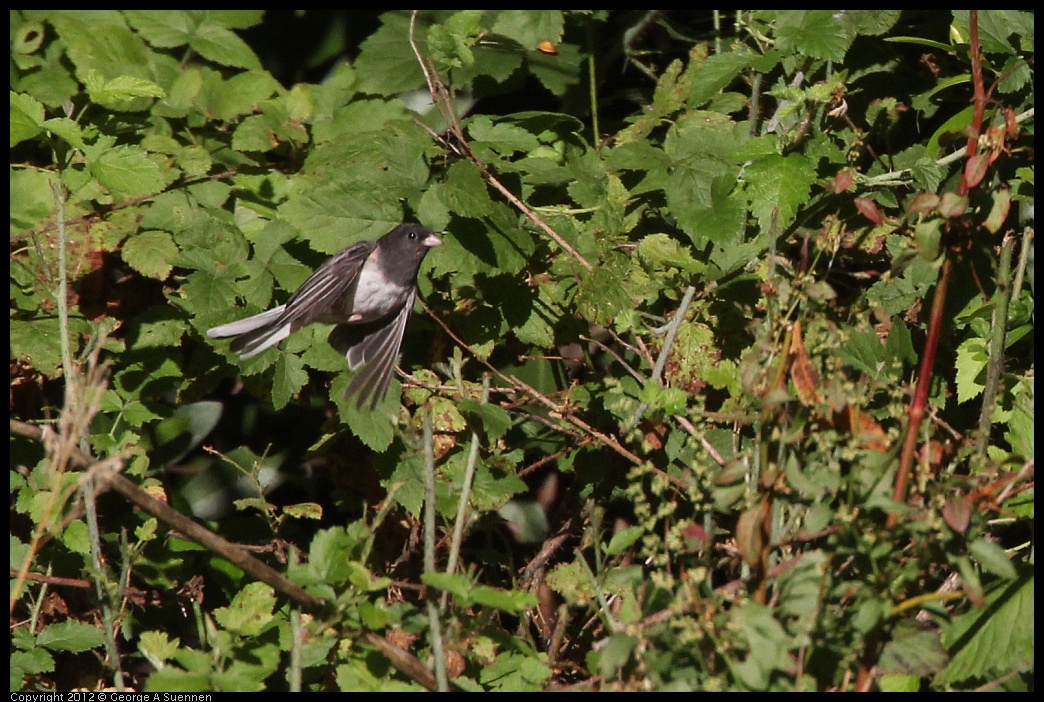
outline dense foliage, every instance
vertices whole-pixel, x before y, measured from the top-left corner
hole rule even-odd
[[[1028,690],[1033,679],[1033,14],[1013,11],[336,11],[11,11],[11,690],[387,690],[447,687],[468,690]],[[283,302],[325,257],[407,219],[435,228],[446,242],[427,256],[397,378],[377,412],[361,412],[341,400],[350,374],[320,324],[245,362],[205,330]]]

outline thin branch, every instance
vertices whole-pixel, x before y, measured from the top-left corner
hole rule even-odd
[[[464,531],[468,518],[468,503],[470,498],[472,485],[476,474],[480,442],[477,431],[472,431],[468,457],[460,493],[446,570],[447,575],[452,575],[455,571],[463,539]],[[489,402],[489,375],[483,378],[483,390],[480,403],[484,405]],[[448,591],[444,591],[440,603],[440,607],[444,612],[448,601]]]
[[[658,384],[674,341],[686,314],[687,310],[695,294],[695,286],[689,286],[683,297],[678,310],[670,324],[660,353],[649,381]],[[633,416],[630,424],[631,428],[637,425],[648,406],[645,402],[640,403]]]
[[[471,347],[454,333],[447,324],[426,305],[422,302],[427,312],[451,338],[454,342],[467,351],[494,374],[498,378],[516,390],[528,396],[550,410],[553,418],[561,419],[569,423],[598,440],[635,465],[640,465],[643,461],[633,453],[622,446],[616,439],[596,430],[582,420],[568,412],[538,391],[519,379],[506,375],[487,361]],[[671,480],[678,480],[671,475]]]
[[[447,128],[457,142],[455,147],[445,137],[428,128],[429,133],[439,142],[470,161],[477,167],[484,180],[501,194],[560,247],[564,251],[574,258],[588,271],[593,270],[593,266],[531,208],[512,192],[492,173],[487,165],[474,153],[465,137],[458,117],[455,112],[449,92],[429,60],[425,60],[417,47],[414,33],[417,11],[411,14],[409,37],[409,43],[424,74],[432,99],[432,103],[440,112],[447,124]]]
[[[234,169],[173,184],[161,191],[131,198],[112,205],[101,211],[95,211],[85,215],[67,220],[64,225],[68,227],[84,224],[109,216],[116,211],[135,206],[178,188],[184,188],[202,182],[220,180],[230,178],[238,174]],[[59,227],[57,223],[42,226],[19,233],[10,237],[10,243],[16,243],[24,239],[55,230]]]
[[[104,477],[97,476],[97,488],[99,493],[108,488],[114,489],[133,504],[187,538],[212,551],[253,577],[272,586],[275,590],[293,599],[308,611],[317,612],[325,606],[325,602],[312,596],[287,578],[248,553],[151,496],[138,486],[112,469],[101,471],[97,469],[115,462],[111,459],[98,463],[88,456],[73,448],[70,458],[72,465],[105,473]],[[375,632],[362,633],[361,639],[381,651],[397,670],[433,692],[437,687],[434,676],[417,657]],[[43,430],[39,427],[11,418],[10,429],[11,434],[39,441],[43,439]]]
[[[1011,269],[1012,255],[1015,242],[1013,235],[1006,235],[1003,240],[997,271],[997,280],[991,324],[991,334],[985,381],[978,425],[978,447],[980,455],[985,455],[989,443],[988,439],[991,425],[994,402],[999,390],[1001,375],[1004,365],[1009,304],[1011,299]]]
[[[423,423],[424,457],[424,570],[428,573],[436,573],[435,555],[436,527],[436,500],[434,443],[431,411],[425,411]],[[429,623],[429,638],[434,660],[435,676],[438,691],[443,692],[448,691],[448,681],[446,669],[442,630],[438,607],[433,592],[429,591],[426,597]]]
[[[151,496],[140,487],[114,470],[100,471],[95,470],[98,494],[109,488],[114,489],[133,504],[189,539],[215,552],[256,579],[268,584],[278,591],[296,600],[303,606],[313,611],[320,609],[324,602],[313,597],[284,576],[235,545]],[[13,434],[40,440],[43,434],[40,428],[11,418],[10,429]],[[99,465],[90,457],[73,448],[70,459],[73,464],[82,468],[89,468]]]

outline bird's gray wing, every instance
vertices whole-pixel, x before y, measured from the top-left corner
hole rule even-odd
[[[285,339],[294,331],[310,323],[327,319],[338,314],[344,316],[345,300],[356,280],[366,258],[374,247],[373,242],[363,241],[349,247],[324,262],[301,286],[285,304],[254,316],[209,329],[207,333],[211,338],[237,337],[230,347],[244,360],[257,355]]]
[[[394,367],[397,361],[407,322],[412,312],[416,294],[415,289],[410,292],[406,301],[394,317],[365,325],[353,325],[343,324],[336,326],[329,338],[330,344],[346,355],[350,369],[357,371],[349,384],[345,395],[347,399],[355,398],[356,405],[360,410],[369,402],[370,410],[374,409],[387,393]]]

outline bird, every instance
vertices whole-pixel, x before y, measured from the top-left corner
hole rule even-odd
[[[395,227],[376,241],[363,240],[353,244],[326,260],[293,294],[286,303],[256,315],[211,328],[206,333],[209,338],[234,338],[230,348],[244,361],[274,346],[294,332],[312,323],[336,324],[328,338],[329,343],[347,358],[349,370],[358,371],[349,383],[345,396],[349,400],[354,396],[361,411],[368,402],[371,412],[386,395],[409,317],[416,297],[416,280],[421,263],[430,249],[443,243],[432,230],[419,224],[405,223]]]

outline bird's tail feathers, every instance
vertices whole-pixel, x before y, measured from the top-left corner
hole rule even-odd
[[[209,338],[224,338],[241,335],[258,329],[276,320],[285,311],[285,305],[281,305],[270,310],[242,319],[212,328],[206,332]]]
[[[290,335],[293,327],[289,321],[279,324],[279,320],[285,310],[285,304],[272,309],[247,318],[209,329],[206,334],[212,338],[237,337],[231,346],[232,350],[238,353],[241,359],[248,359],[279,343]]]

